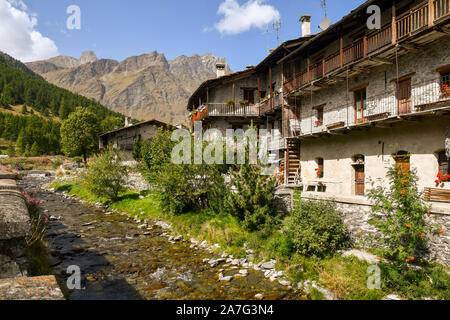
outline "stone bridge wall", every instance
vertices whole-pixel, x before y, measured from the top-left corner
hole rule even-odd
[[[64,298],[54,276],[27,278],[29,266],[27,255],[27,243],[26,238],[31,234],[31,221],[24,196],[17,190],[17,186],[14,174],[0,172],[0,300],[60,300]]]

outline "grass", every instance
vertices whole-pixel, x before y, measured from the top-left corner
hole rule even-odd
[[[61,156],[42,156],[38,157],[15,157],[3,159],[0,159],[0,166],[9,166],[13,169],[17,164],[24,168],[24,170],[50,170],[55,169],[53,160],[58,159],[65,159]]]
[[[28,258],[30,266],[30,276],[41,276],[53,274],[51,266],[47,259],[47,249],[45,245],[44,245],[42,241],[37,241],[28,247]]]
[[[367,286],[367,271],[369,264],[354,257],[344,257],[337,255],[321,259],[291,254],[287,244],[283,242],[283,238],[278,232],[267,238],[262,238],[256,233],[251,233],[244,230],[236,219],[230,216],[221,216],[207,212],[190,212],[177,216],[164,214],[159,208],[157,197],[152,192],[144,192],[140,194],[130,191],[121,195],[119,200],[111,205],[111,208],[144,219],[160,219],[172,224],[172,228],[175,233],[183,235],[187,239],[194,238],[200,241],[205,240],[213,244],[218,243],[224,250],[238,258],[245,257],[244,243],[254,250],[256,261],[261,260],[277,259],[277,269],[285,270],[289,280],[296,282],[308,280],[315,280],[321,286],[326,288],[340,299],[347,300],[379,300],[389,294],[397,294],[408,299],[419,299],[425,297],[432,297],[440,299],[450,299],[449,279],[448,270],[436,265],[430,265],[426,272],[440,285],[432,285],[428,278],[424,276],[424,272],[411,270],[407,281],[390,269],[382,272],[389,277],[383,279],[384,287],[380,290],[370,290]],[[51,186],[58,191],[66,191],[70,194],[91,202],[104,202],[106,201],[90,193],[81,183],[67,182],[57,182]],[[320,300],[324,299],[323,294],[317,290],[313,290],[308,294],[309,299]]]

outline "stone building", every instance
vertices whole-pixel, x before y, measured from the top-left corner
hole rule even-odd
[[[302,189],[302,198],[333,200],[347,213],[346,219],[354,229],[353,236],[369,228],[366,222],[370,204],[365,195],[374,182],[386,186],[387,167],[397,163],[406,168],[418,170],[419,186],[432,205],[434,213],[446,230],[450,230],[450,175],[449,167],[450,97],[450,2],[446,0],[405,0],[399,1],[369,0],[339,21],[315,36],[310,33],[310,16],[301,16],[303,34],[301,38],[286,42],[269,55],[260,65],[241,72],[205,82],[191,98],[188,108],[194,111],[192,121],[202,120],[221,129],[248,125],[252,120],[262,128],[280,128],[280,138],[283,142],[282,148],[284,184]],[[449,236],[444,236],[433,243],[433,258],[445,263],[450,263]],[[225,112],[216,113],[216,104],[248,97],[247,87],[257,88],[257,97],[250,102],[245,110],[241,105],[223,106]],[[374,4],[381,8],[380,28],[370,30],[367,23],[370,16],[367,9]],[[260,91],[268,92],[270,96],[262,100]],[[267,82],[267,73],[273,80]]]
[[[133,160],[132,154],[134,149],[135,141],[141,141],[148,140],[156,135],[158,129],[163,128],[169,130],[173,130],[172,126],[156,120],[152,120],[138,123],[133,125],[130,119],[126,117],[125,127],[101,134],[99,137],[99,147],[101,151],[109,146],[122,150],[124,153],[125,160]]]

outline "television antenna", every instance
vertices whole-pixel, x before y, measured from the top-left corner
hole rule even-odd
[[[324,14],[326,18],[327,16],[327,7],[326,0],[321,0],[321,6],[324,10]]]
[[[282,26],[282,20],[277,20],[273,22],[272,26],[273,30],[275,30],[277,34],[277,48],[280,44],[280,34],[279,32]]]

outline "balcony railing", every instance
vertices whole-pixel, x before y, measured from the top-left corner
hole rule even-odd
[[[301,136],[327,132],[331,132],[337,129],[368,124],[373,122],[396,118],[409,115],[420,114],[432,110],[446,109],[450,108],[450,91],[447,87],[445,88],[436,80],[413,84],[411,92],[411,98],[406,101],[397,99],[395,91],[388,91],[382,94],[370,97],[366,99],[363,110],[356,110],[352,103],[329,108],[325,107],[324,117],[322,121],[318,121],[314,112],[301,121],[295,120],[290,120],[291,126],[291,130],[295,131],[294,135]]]
[[[417,32],[430,26],[444,18],[450,16],[450,0],[427,0],[417,7],[396,18],[394,22],[386,25],[379,30],[370,33],[350,45],[341,48],[337,51],[326,57],[320,62],[310,65],[307,69],[302,71],[286,81],[283,86],[283,92],[288,93],[301,88],[343,67],[354,63],[384,47],[405,39]],[[392,32],[395,26],[396,33]]]

